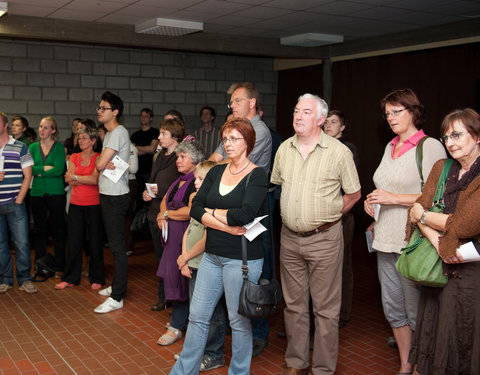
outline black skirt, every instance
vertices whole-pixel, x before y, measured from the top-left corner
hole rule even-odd
[[[443,374],[447,375],[456,374],[480,375],[480,262],[452,265],[444,265],[444,270],[449,272],[449,280],[447,286],[443,288],[422,287],[415,332],[409,359],[410,364],[417,364],[417,371],[423,375],[433,374],[438,375]]]

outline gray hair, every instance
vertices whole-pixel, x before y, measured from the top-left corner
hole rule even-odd
[[[316,111],[317,115],[315,119],[316,120],[320,119],[320,117],[327,117],[328,113],[328,104],[321,98],[317,95],[313,95],[309,93],[308,93],[301,95],[298,99],[298,103],[302,100],[311,99],[315,100],[317,104],[316,107]]]
[[[88,127],[84,128],[83,128],[78,131],[78,135],[84,133],[88,135],[91,140],[97,139],[98,133],[97,129]]]
[[[205,160],[205,154],[203,150],[203,146],[197,141],[184,141],[179,143],[175,149],[175,153],[184,153],[189,154],[192,159],[192,164],[196,165]]]

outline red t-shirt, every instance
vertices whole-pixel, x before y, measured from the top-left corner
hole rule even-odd
[[[98,185],[83,185],[73,186],[70,202],[73,204],[82,206],[95,205],[100,205],[99,194],[99,190]],[[69,162],[75,164],[75,174],[79,176],[87,176],[92,174],[95,168],[95,162],[96,158],[101,154],[95,153],[93,157],[91,158],[88,166],[82,166],[81,164],[82,158],[81,153],[75,153],[70,156]]]

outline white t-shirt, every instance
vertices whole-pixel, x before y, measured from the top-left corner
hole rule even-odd
[[[128,164],[130,155],[130,139],[128,131],[121,124],[112,131],[107,132],[103,144],[103,149],[108,148],[113,149],[115,152],[114,156],[117,155]],[[119,195],[123,195],[129,193],[128,172],[125,172],[117,183],[115,183],[108,178],[104,176],[103,171],[99,175],[99,188],[100,194],[116,196]]]

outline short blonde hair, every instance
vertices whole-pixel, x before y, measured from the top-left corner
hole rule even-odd
[[[4,112],[0,112],[0,117],[2,120],[4,124],[8,124],[8,117]]]
[[[200,163],[196,166],[194,171],[194,175],[202,174],[206,175],[210,169],[214,167],[217,163],[213,161],[209,160],[206,160]]]

